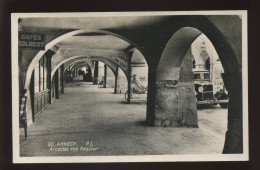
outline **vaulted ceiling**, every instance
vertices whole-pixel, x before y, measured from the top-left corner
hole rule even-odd
[[[83,49],[97,49],[122,50],[127,49],[130,45],[129,43],[121,39],[114,36],[108,35],[99,35],[97,36],[73,36],[57,44],[60,48],[74,48],[78,50]]]
[[[122,17],[118,16],[111,16],[107,17],[101,16],[103,17],[49,17],[37,18],[39,17],[31,18],[21,18],[20,27],[33,32],[49,31],[56,30],[75,30],[82,29],[86,30],[86,33],[76,35],[59,42],[56,46],[60,49],[67,49],[79,51],[87,49],[108,50],[118,50],[127,51],[132,49],[133,47],[131,44],[122,39],[115,36],[109,35],[99,32],[99,30],[120,29],[127,29],[136,28],[134,29],[149,27],[149,25],[153,25],[160,24],[168,16],[126,16]],[[145,61],[142,55],[140,55],[138,61],[140,60]]]
[[[77,17],[64,17],[47,17],[49,16],[38,18],[40,17],[30,18],[22,18],[21,26],[24,27],[36,28],[47,29],[84,29],[91,30],[114,29],[139,28],[146,27],[152,25],[159,24],[169,17],[170,16],[119,16],[115,14],[115,16],[105,16],[107,17],[102,16],[98,17],[99,16],[87,17],[79,17],[82,15],[78,15]]]

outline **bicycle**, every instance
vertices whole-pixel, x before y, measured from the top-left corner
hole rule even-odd
[[[145,94],[146,89],[147,90],[145,86],[144,86],[140,83],[137,81],[136,76],[137,75],[133,75],[133,78],[132,83],[136,86],[132,88],[132,94]],[[125,94],[125,99],[128,100],[128,90]]]
[[[104,85],[104,77],[102,75],[102,79],[98,84],[99,89],[100,88],[104,87],[105,83]]]
[[[93,82],[94,86],[96,84],[98,84],[98,78],[93,78]]]

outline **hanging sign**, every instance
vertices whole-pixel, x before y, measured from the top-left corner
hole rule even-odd
[[[19,32],[19,34],[18,41],[19,39],[18,46],[21,48],[35,49],[39,50],[45,50],[46,39],[46,35],[44,34],[35,33],[31,33]]]
[[[127,64],[128,63],[127,58],[120,54],[118,54],[118,55],[114,57],[114,61],[121,66],[125,68]]]

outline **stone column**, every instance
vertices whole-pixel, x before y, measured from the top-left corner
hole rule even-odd
[[[55,98],[58,99],[59,99],[59,88],[58,86],[59,82],[58,84],[59,78],[58,73],[59,75],[59,69],[57,69],[54,76],[56,77],[54,77],[55,79]]]
[[[115,76],[115,80],[114,93],[115,95],[117,92],[117,85],[118,71],[118,66],[116,67]]]
[[[75,77],[78,77],[78,69],[75,69]]]
[[[151,65],[148,69],[148,87],[147,102],[146,119],[146,121],[147,125],[152,126],[154,126],[155,114],[155,103],[156,91],[155,93],[156,85],[156,67]]]
[[[99,62],[98,65],[98,82],[100,82],[103,78],[104,80],[104,64],[101,62]]]
[[[242,104],[243,106],[242,97],[242,75],[241,71],[236,73],[223,73],[222,76],[229,96],[228,117],[228,131],[227,129],[223,152],[224,154],[235,153],[243,153],[243,111]]]
[[[182,61],[181,66],[174,66],[166,73],[160,73],[165,74],[164,77],[166,78],[171,76],[171,79],[161,79],[162,76],[158,77],[157,76],[156,87],[155,113],[154,126],[173,127],[198,127],[197,108],[196,104],[196,100],[194,92],[194,84],[192,68],[192,64],[193,58],[192,60],[191,50],[189,49],[185,55]]]
[[[107,76],[107,65],[105,63],[104,68],[104,88],[106,88],[106,84]]]
[[[98,61],[95,61],[94,64],[94,79],[93,83],[94,85],[98,84],[98,79],[97,81],[98,77]]]
[[[73,80],[72,76],[72,73],[71,66],[69,66],[69,81],[72,81]]]
[[[61,93],[64,93],[64,64],[62,64],[61,67],[61,76],[60,74],[61,78]]]
[[[130,104],[131,102],[132,89],[131,84],[132,70],[131,64],[131,60],[132,56],[129,56],[128,63],[129,63],[128,66],[128,78],[127,76],[128,80],[128,90],[127,103]]]
[[[31,102],[32,116],[32,120],[34,123],[35,119],[35,110],[34,112],[35,108],[34,104],[35,90],[35,68],[32,73],[30,85],[30,96]],[[50,96],[50,93],[49,94]]]
[[[50,87],[52,87],[51,83],[52,85],[51,78],[51,61],[52,55],[48,53],[46,54],[47,58],[48,64],[47,70],[48,68],[47,75],[48,78],[47,83],[47,87],[49,90],[49,102],[51,105],[51,101],[52,97],[51,94],[52,88]]]

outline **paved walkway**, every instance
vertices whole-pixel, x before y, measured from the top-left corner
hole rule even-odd
[[[148,127],[144,125],[146,113],[146,105],[143,103],[140,104],[136,103],[130,105],[125,103],[124,94],[113,94],[113,88],[100,88],[87,82],[75,81],[66,84],[65,93],[57,100],[52,104],[48,105],[44,111],[37,117],[35,122],[28,129],[28,137],[26,141],[22,141],[20,145],[20,152],[21,156],[56,156],[109,155],[136,155],[159,154],[216,153],[221,153],[224,145],[224,138],[226,127],[226,109],[216,108],[217,112],[213,110],[205,109],[199,112],[200,128],[178,128]]]

